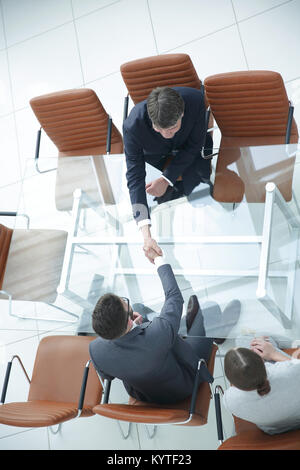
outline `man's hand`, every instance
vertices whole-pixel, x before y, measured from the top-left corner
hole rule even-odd
[[[160,197],[165,194],[166,190],[169,185],[169,184],[163,177],[159,177],[159,178],[147,184],[146,184],[145,188],[147,193],[151,195],[156,197]]]
[[[141,229],[142,234],[144,239],[144,244],[143,248],[145,255],[149,260],[150,262],[154,264],[154,261],[155,257],[164,255],[163,254],[161,248],[160,248],[155,240],[151,237],[150,226],[148,225],[144,225]]]
[[[162,256],[162,254],[163,254],[161,249],[158,245],[156,241],[152,238],[148,238],[144,240],[144,245],[143,249],[146,257],[148,258],[150,262],[154,264],[154,259],[158,256]]]
[[[143,318],[142,315],[141,315],[137,312],[133,312],[133,322],[138,325],[139,325],[143,322]]]

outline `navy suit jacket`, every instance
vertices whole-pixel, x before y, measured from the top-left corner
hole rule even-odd
[[[165,301],[160,315],[154,318],[152,322],[146,322],[137,326],[126,334],[116,340],[106,340],[99,337],[90,343],[90,355],[95,368],[103,379],[109,379],[118,378],[122,380],[129,395],[137,399],[144,401],[164,404],[177,402],[191,395],[197,367],[198,358],[191,346],[178,335],[183,304],[183,299],[170,265],[166,264],[159,267],[158,271],[163,287],[165,295]]]
[[[206,136],[205,121],[205,107],[203,87],[199,90],[187,87],[173,87],[180,94],[185,102],[185,108],[180,130],[176,133],[172,139],[166,139],[153,129],[152,124],[147,112],[147,104],[146,100],[139,103],[133,108],[123,125],[123,135],[127,169],[127,181],[134,217],[137,222],[150,217],[145,190],[145,162],[159,168],[163,157],[171,154],[176,151],[176,155],[168,167],[163,171],[163,175],[174,184],[179,176],[183,174],[186,169],[191,166],[196,158],[200,158],[200,151],[204,145]]]

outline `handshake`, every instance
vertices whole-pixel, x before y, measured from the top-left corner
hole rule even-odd
[[[147,257],[150,262],[154,264],[154,259],[159,256],[160,256],[164,255],[161,249],[153,238],[149,237],[151,238],[148,238],[144,239],[144,244],[143,248],[145,256]]]

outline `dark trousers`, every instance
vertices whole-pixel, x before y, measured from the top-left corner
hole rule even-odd
[[[211,354],[213,342],[213,338],[207,338],[203,324],[203,317],[197,314],[189,331],[188,336],[184,337],[184,341],[188,342],[196,354],[199,358],[203,358],[207,362],[209,359]],[[154,313],[154,311],[140,303],[137,303],[132,306],[133,310],[139,313],[143,318],[143,322],[149,321],[146,314]]]
[[[209,360],[212,350],[213,338],[207,338],[203,323],[203,317],[197,314],[189,330],[188,335],[184,340],[188,342],[199,358],[203,358],[206,362]]]

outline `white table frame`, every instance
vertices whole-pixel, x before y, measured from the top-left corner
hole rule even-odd
[[[174,269],[174,275],[195,275],[220,277],[258,277],[258,284],[256,294],[258,300],[287,328],[291,328],[292,322],[292,314],[297,260],[298,242],[300,226],[300,220],[292,211],[274,183],[266,183],[266,195],[263,227],[262,234],[257,236],[211,236],[175,237],[169,238],[157,237],[156,241],[160,246],[173,244],[177,245],[184,244],[194,245],[201,244],[219,244],[223,245],[230,244],[260,245],[261,250],[258,270],[236,270],[228,269],[224,270],[206,269]],[[142,245],[141,238],[131,238],[120,235],[112,236],[77,236],[82,202],[87,197],[81,189],[76,189],[74,193],[74,199],[72,213],[72,219],[68,235],[60,283],[57,289],[58,293],[62,294],[68,291],[74,248],[78,245],[93,245],[114,246],[115,248],[112,259],[111,268],[111,275],[109,280],[110,284],[116,275],[126,275],[153,274],[153,269],[149,268],[140,269],[119,267],[118,262],[119,250],[122,245]],[[272,233],[272,221],[275,202],[278,206],[290,227],[291,237],[291,243],[290,268],[288,274],[278,271],[269,271],[269,264],[270,248]],[[269,295],[267,291],[267,281],[269,277],[287,278],[287,291],[285,309],[281,309]]]

